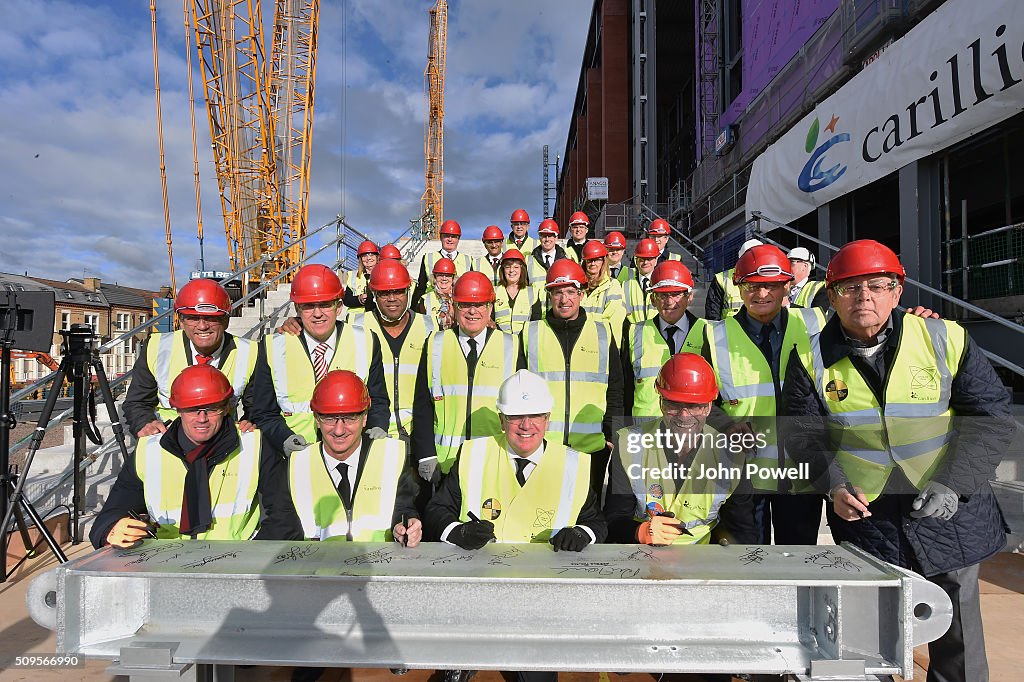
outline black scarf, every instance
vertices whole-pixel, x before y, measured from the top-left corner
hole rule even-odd
[[[222,461],[239,446],[240,440],[233,420],[226,417],[221,428],[208,442],[198,445],[189,440],[181,427],[180,420],[176,421],[161,440],[161,445],[181,458],[187,469],[184,485],[181,517],[179,523],[179,531],[182,536],[187,535],[195,536],[209,530],[213,522],[212,506],[209,479],[209,472],[212,467]]]

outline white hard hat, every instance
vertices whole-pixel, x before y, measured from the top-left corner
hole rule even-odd
[[[760,239],[753,238],[744,242],[740,248],[738,253],[738,257],[742,257],[745,252],[754,246],[758,246],[764,244]]]
[[[546,381],[541,377],[525,369],[520,369],[504,381],[499,389],[496,405],[498,411],[503,414],[511,416],[549,413],[553,407],[554,401]]]
[[[789,260],[797,260],[806,261],[810,263],[813,268],[815,263],[815,259],[812,253],[806,247],[795,247],[789,251],[788,256]]]

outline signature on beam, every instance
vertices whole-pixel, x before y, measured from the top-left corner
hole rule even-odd
[[[577,562],[571,562],[570,565],[554,567],[553,570],[560,575],[580,573],[583,573],[606,577],[627,578],[632,578],[639,577],[641,572],[639,568],[635,568],[616,566],[608,562],[594,562],[581,561]]]
[[[488,565],[512,566],[506,562],[523,554],[521,549],[513,547],[492,556],[488,561]]]
[[[454,561],[471,561],[474,557],[474,555],[468,554],[453,554],[446,555],[432,560],[430,565],[441,565],[448,564]]]
[[[209,555],[198,560],[183,565],[183,568],[192,569],[197,569],[225,558],[237,558],[238,554],[239,553],[231,551],[213,555]]]
[[[358,555],[348,558],[343,562],[347,565],[362,565],[389,564],[393,560],[392,551],[382,549]]]
[[[855,571],[860,573],[860,567],[852,561],[836,554],[827,549],[805,556],[805,563],[816,565],[823,569],[827,568],[831,568],[848,572]]]
[[[319,550],[318,546],[310,544],[305,546],[293,546],[275,557],[272,563],[277,564],[287,561],[297,561],[308,557],[314,554]]]
[[[746,552],[738,558],[744,565],[759,564],[767,557],[765,550],[760,547],[748,547]]]
[[[178,542],[172,542],[170,543],[146,546],[133,549],[123,550],[119,552],[119,556],[125,558],[134,558],[125,565],[137,565],[146,563],[152,559],[162,554],[166,554],[173,551],[177,557],[177,551],[184,548],[184,543]]]

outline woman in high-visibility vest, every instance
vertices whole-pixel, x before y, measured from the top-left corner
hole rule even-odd
[[[508,249],[502,256],[499,278],[499,284],[496,288],[495,313],[495,321],[498,329],[507,333],[518,334],[529,320],[538,297],[535,289],[529,285],[526,258],[518,249]]]

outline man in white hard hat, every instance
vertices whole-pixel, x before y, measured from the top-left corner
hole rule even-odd
[[[734,267],[716,274],[709,286],[705,304],[705,318],[709,320],[721,320],[736,313],[744,305],[738,285],[733,282]],[[753,238],[745,241],[740,248],[738,252],[737,260],[752,247],[764,244],[761,240]]]
[[[789,293],[789,300],[790,306],[803,308],[816,307],[827,309],[829,305],[825,282],[809,279],[815,269],[815,258],[808,248],[802,247],[796,247],[787,252],[794,278]]]
[[[479,549],[490,542],[509,543],[534,542],[551,544],[555,550],[579,552],[591,544],[603,541],[607,535],[607,527],[590,484],[590,456],[564,446],[560,441],[544,439],[554,399],[544,379],[526,370],[520,370],[502,382],[496,402],[502,430],[499,435],[465,441],[460,449],[457,461],[427,505],[424,520],[428,536],[470,550]],[[518,682],[556,682],[556,672],[519,672]],[[471,671],[457,670],[444,672],[444,682],[463,682],[473,676]]]

